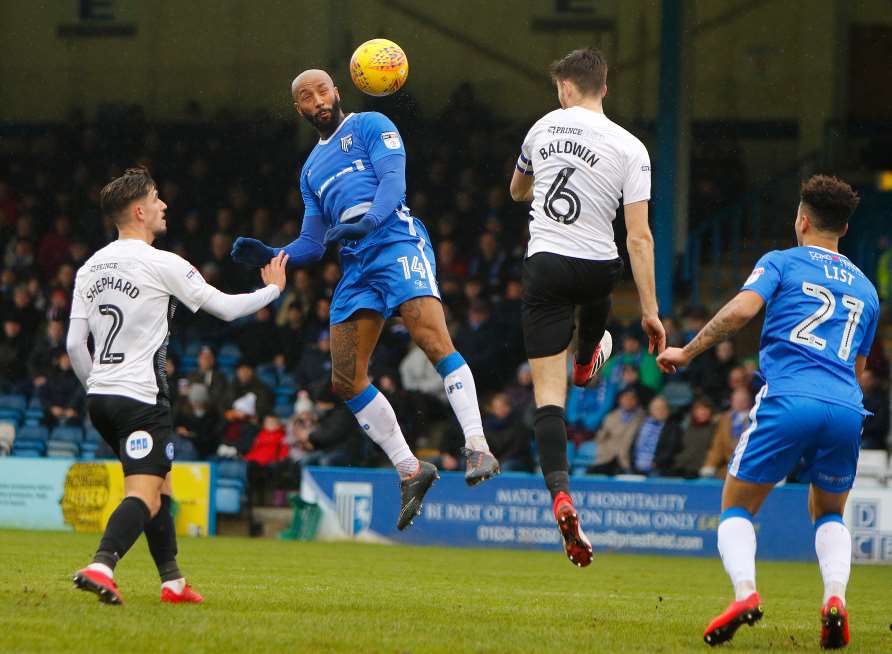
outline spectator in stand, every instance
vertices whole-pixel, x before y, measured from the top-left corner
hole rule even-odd
[[[630,364],[624,364],[622,370],[622,377],[621,388],[630,388],[634,390],[642,406],[648,406],[656,394],[652,389],[642,384],[640,378],[640,370],[636,365]]]
[[[490,307],[486,301],[474,300],[469,308],[467,322],[460,327],[456,335],[455,348],[462,353],[469,366],[473,370],[478,391],[482,395],[495,389],[506,380],[506,368],[504,358],[501,354],[501,336],[497,325],[492,321]]]
[[[27,379],[27,371],[22,353],[28,351],[28,341],[22,330],[22,322],[16,313],[9,313],[3,317],[3,333],[0,342],[0,391],[7,393],[22,393],[27,391],[30,385]]]
[[[715,477],[721,479],[725,478],[728,464],[743,432],[750,426],[750,412],[753,402],[752,396],[747,387],[739,387],[732,392],[730,400],[730,408],[719,416],[713,440],[700,472],[701,477]]]
[[[621,335],[622,351],[613,355],[605,365],[599,376],[603,377],[618,388],[622,388],[622,374],[624,365],[631,365],[637,367],[639,372],[640,383],[656,393],[662,389],[662,374],[657,366],[655,357],[642,348],[641,342],[634,333],[628,331]]]
[[[218,277],[217,282],[219,290],[225,293],[237,293],[245,290],[241,270],[230,256],[231,243],[232,239],[229,235],[218,232],[211,237],[211,256],[209,262],[215,264],[218,270]]]
[[[445,403],[447,399],[445,389],[442,378],[424,352],[413,342],[409,347],[409,351],[400,363],[399,369],[402,386],[408,391],[419,393],[433,398],[441,403]]]
[[[341,278],[341,271],[337,262],[333,261],[328,261],[323,265],[322,276],[322,287],[321,285],[322,296],[330,300],[333,296],[336,288]]]
[[[715,430],[714,405],[708,397],[699,396],[693,402],[689,416],[681,421],[668,421],[661,435],[654,461],[655,467],[662,476],[698,477],[706,459],[707,453],[712,443]]]
[[[307,390],[313,389],[326,380],[330,379],[331,373],[331,361],[330,336],[328,330],[320,331],[315,343],[307,345],[303,350],[300,361],[294,376],[299,388]]]
[[[68,256],[71,226],[70,219],[65,215],[60,215],[55,218],[53,231],[49,232],[43,236],[38,247],[36,260],[40,269],[47,278],[54,275],[60,265],[68,260]]]
[[[276,353],[270,363],[264,364],[257,368],[258,377],[268,385],[274,388],[285,386],[295,386],[296,382],[293,374],[287,365],[285,355],[281,353]]]
[[[359,465],[363,458],[362,454],[365,436],[349,408],[335,394],[328,383],[318,389],[314,406],[316,418],[315,422],[300,420],[293,422],[293,438],[299,453],[299,459],[303,465],[344,466]]]
[[[656,396],[650,401],[648,409],[648,416],[643,422],[635,439],[632,451],[632,467],[634,472],[647,475],[654,471],[654,461],[661,435],[670,415],[670,407],[664,396]]]
[[[288,456],[290,447],[287,442],[285,429],[275,415],[269,415],[264,418],[262,428],[255,436],[250,449],[243,457],[249,463],[248,472],[248,484],[253,505],[269,504],[268,495],[271,489],[280,490],[286,486],[296,487],[297,475]],[[279,506],[284,505],[284,499],[281,495],[272,503]]]
[[[862,449],[888,449],[890,445],[889,439],[890,417],[890,401],[888,391],[878,382],[876,374],[870,369],[865,369],[861,374],[859,381],[863,394],[863,402],[865,410],[873,414],[865,418],[862,434]]]
[[[271,362],[279,350],[281,341],[281,334],[273,319],[272,309],[267,306],[260,309],[254,314],[254,320],[243,325],[239,330],[236,341],[245,361],[254,366]]]
[[[64,322],[57,320],[52,320],[46,323],[46,332],[37,342],[30,352],[27,361],[27,369],[33,385],[37,387],[43,386],[54,369],[54,362],[60,354],[66,351]]]
[[[257,395],[251,391],[236,398],[224,413],[225,424],[221,446],[217,448],[219,454],[223,456],[244,455],[250,448],[254,438],[259,431],[257,409]]]
[[[729,394],[729,375],[735,368],[739,367],[733,342],[728,339],[719,343],[715,347],[713,359],[709,368],[703,370],[699,378],[698,386],[695,386],[695,391],[700,392],[708,396],[715,405],[721,405],[727,401]]]
[[[256,377],[254,368],[247,361],[240,361],[236,369],[236,374],[229,390],[229,405],[233,408],[226,412],[226,420],[233,420],[231,410],[239,411],[235,405],[241,398],[254,397],[252,401],[254,410],[253,414],[260,421],[272,412],[273,398],[271,390]],[[243,417],[235,414],[234,419]]]
[[[305,345],[313,340],[312,335],[305,324],[304,315],[298,301],[293,301],[287,309],[285,322],[280,329],[280,340],[279,351],[284,354],[286,365],[290,370],[296,370],[303,352]]]
[[[533,468],[531,449],[534,434],[532,429],[524,423],[523,416],[513,411],[507,393],[496,393],[486,406],[483,415],[483,427],[492,453],[499,460],[502,471],[515,471],[532,472]]]
[[[597,446],[594,464],[586,471],[591,474],[602,474],[613,475],[628,472],[632,470],[631,453],[632,446],[645,418],[634,388],[624,388],[619,392],[617,408],[607,415],[596,437]]]
[[[13,291],[13,297],[12,306],[5,308],[3,313],[10,314],[15,314],[21,324],[26,343],[30,344],[38,328],[42,321],[41,313],[35,308],[33,299],[26,284],[18,284]]]
[[[38,396],[45,410],[45,420],[49,426],[62,425],[75,425],[79,426],[82,422],[85,397],[85,392],[80,382],[72,369],[67,352],[62,352],[54,359],[54,370],[49,376],[46,383],[40,388]]]
[[[456,246],[454,241],[450,239],[445,239],[438,242],[436,262],[439,276],[452,276],[460,278],[465,278],[468,274],[468,268],[467,264],[464,260],[457,252]]]
[[[565,419],[567,424],[568,438],[577,443],[593,438],[607,415],[615,406],[619,386],[609,382],[606,378],[599,375],[598,381],[593,385],[585,387],[578,387],[574,385],[569,385],[565,411]]]
[[[192,383],[188,391],[187,402],[178,404],[178,409],[174,416],[174,423],[175,431],[182,437],[190,440],[194,446],[200,460],[206,459],[215,453],[220,443],[225,424],[218,409],[211,404],[210,394],[207,386],[201,383]]]
[[[216,365],[216,353],[210,345],[204,345],[199,352],[197,362],[199,367],[193,373],[189,374],[187,378],[191,384],[202,384],[207,390],[209,396],[206,404],[217,413],[221,415],[227,406],[226,404],[229,399],[229,382],[225,375]]]
[[[477,250],[470,260],[468,267],[469,274],[480,277],[484,280],[487,291],[494,292],[501,288],[506,274],[507,257],[504,250],[500,248],[496,237],[492,232],[486,231],[479,237]]]
[[[535,408],[533,401],[533,391],[531,365],[527,362],[523,362],[518,367],[515,381],[504,390],[512,410],[516,414],[522,417],[526,425],[532,428]]]

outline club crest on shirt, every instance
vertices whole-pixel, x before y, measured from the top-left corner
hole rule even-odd
[[[345,136],[340,139],[340,143],[342,151],[346,153],[350,150],[353,140],[352,134],[350,134]]]

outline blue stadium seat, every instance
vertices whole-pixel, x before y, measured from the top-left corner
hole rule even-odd
[[[576,454],[576,445],[574,441],[568,439],[567,448],[567,458],[568,462],[573,462]]]
[[[50,434],[50,439],[54,441],[65,441],[77,444],[80,443],[83,438],[83,431],[80,427],[64,426],[56,426]]]
[[[45,442],[49,439],[49,431],[46,427],[38,425],[26,425],[18,429],[17,435],[17,439],[34,440]]]
[[[198,364],[197,357],[188,355],[185,355],[180,362],[180,369],[182,373],[187,374],[193,372],[198,369]]]
[[[28,407],[27,398],[21,394],[7,394],[5,395],[0,395],[0,408],[9,409],[16,409],[22,412]]]
[[[215,490],[215,498],[216,510],[218,513],[231,514],[238,514],[241,510],[241,504],[244,487],[241,481],[232,479],[217,479],[217,486]]]
[[[25,438],[17,435],[17,437],[13,444],[13,455],[18,456],[35,456],[30,454],[23,454],[23,452],[30,452],[35,451],[39,453],[36,456],[43,456],[47,448],[46,440],[40,440]]]
[[[24,414],[23,424],[29,426],[40,425],[44,416],[44,411],[40,408],[27,408]]]
[[[216,459],[217,469],[217,477],[220,479],[235,479],[244,482],[247,478],[247,462],[235,459]]]
[[[84,442],[81,446],[80,458],[85,459],[95,459],[100,446],[98,443],[90,442]]]
[[[40,458],[44,456],[43,451],[36,449],[27,449],[22,448],[18,449],[14,449],[11,455],[17,457],[32,458]]]
[[[200,342],[192,341],[187,343],[183,351],[183,357],[192,357],[197,359],[197,357],[200,352],[202,345]]]
[[[62,441],[50,440],[47,444],[47,456],[57,458],[76,458],[80,453],[80,449],[78,444],[70,441]]]
[[[671,409],[674,410],[687,406],[693,402],[693,392],[690,385],[686,382],[682,381],[671,381],[666,383],[662,391],[662,395],[664,396]]]
[[[11,422],[17,425],[21,422],[23,414],[22,410],[11,408],[0,408],[0,420]]]
[[[572,462],[572,473],[575,475],[585,474],[586,469],[590,466],[594,464],[597,448],[597,443],[593,439],[584,442],[579,445],[575,456]]]
[[[42,401],[37,395],[33,395],[28,404],[28,409],[43,409]]]

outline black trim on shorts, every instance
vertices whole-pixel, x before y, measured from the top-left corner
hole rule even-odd
[[[581,306],[596,324],[581,325],[580,330],[603,333],[610,305],[610,294],[621,277],[624,267],[622,259],[604,260],[588,260],[541,251],[525,259],[523,265],[522,321],[525,345],[528,359],[552,356],[565,350],[571,342],[575,327],[576,306]]]
[[[92,394],[87,396],[87,408],[92,423],[115,453],[123,466],[125,476],[136,474],[147,474],[164,477],[170,472],[174,454],[172,417],[169,407],[149,404],[125,396]]]

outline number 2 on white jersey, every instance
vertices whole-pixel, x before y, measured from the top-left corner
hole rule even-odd
[[[806,295],[819,299],[821,303],[817,310],[795,326],[790,334],[790,340],[796,343],[822,351],[826,348],[827,341],[813,333],[815,329],[833,316],[836,306],[836,299],[831,291],[823,286],[809,282],[803,282],[802,290]],[[850,310],[841,342],[836,355],[844,361],[848,361],[851,351],[852,342],[864,308],[864,302],[849,295],[842,295],[842,305]]]

